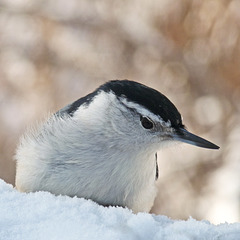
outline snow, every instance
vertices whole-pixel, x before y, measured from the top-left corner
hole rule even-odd
[[[156,215],[145,213],[133,214],[130,210],[121,208],[111,207],[107,208],[99,205],[89,200],[81,199],[75,197],[71,198],[66,196],[55,196],[47,192],[25,193],[21,193],[14,189],[12,185],[6,183],[0,179],[0,239],[3,240],[32,240],[36,239],[61,240],[61,239],[72,240],[89,239],[93,240],[122,239],[135,240],[148,239],[175,240],[204,240],[236,240],[240,239],[240,223],[229,224],[227,223],[216,225],[211,224],[207,221],[198,221],[190,218],[186,221],[180,220],[172,220],[165,216]]]

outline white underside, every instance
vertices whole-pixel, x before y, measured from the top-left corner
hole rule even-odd
[[[74,117],[66,118],[53,117],[49,120],[35,132],[29,132],[21,141],[16,154],[17,163],[16,184],[17,189],[24,192],[47,191],[57,195],[61,194],[65,195],[82,197],[93,200],[104,205],[117,205],[130,208],[135,212],[149,212],[153,205],[156,194],[155,178],[156,172],[155,152],[157,147],[156,143],[151,145],[151,137],[139,124],[139,118],[132,115],[132,113],[127,112],[123,114],[124,108],[120,105],[114,106],[114,95],[99,94],[99,95],[88,108],[83,106],[75,113]],[[108,118],[115,115],[115,119]],[[128,118],[133,119],[128,122]],[[101,108],[101,112],[97,111]]]

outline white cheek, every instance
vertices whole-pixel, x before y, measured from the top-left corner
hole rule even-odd
[[[75,119],[78,121],[80,120],[83,124],[88,125],[98,125],[109,117],[106,113],[108,113],[109,106],[110,106],[112,102],[117,101],[113,98],[117,98],[111,93],[106,93],[102,91],[97,95],[89,105],[81,105],[78,110],[74,113],[73,119]]]

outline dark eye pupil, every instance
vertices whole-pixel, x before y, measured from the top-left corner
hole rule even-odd
[[[153,124],[149,119],[145,117],[141,117],[141,121],[142,125],[145,129],[149,129],[153,128]]]

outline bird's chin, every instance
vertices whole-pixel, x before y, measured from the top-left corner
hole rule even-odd
[[[161,138],[160,138],[157,143],[156,146],[157,144],[158,150],[159,150],[163,148],[166,148],[174,146],[179,145],[180,142],[176,140],[175,141],[172,137],[166,136]]]

